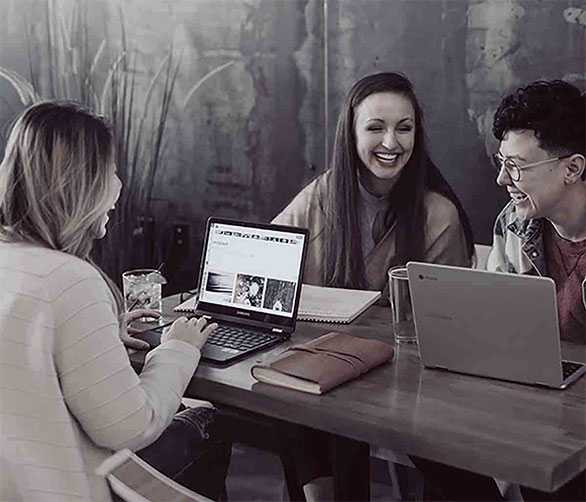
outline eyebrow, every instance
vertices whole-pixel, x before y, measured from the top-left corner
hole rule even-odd
[[[498,153],[501,157],[506,158],[515,159],[523,161],[526,161],[526,159],[521,156],[517,155],[511,155],[507,156],[503,154],[499,149],[498,152]]]
[[[383,123],[385,122],[383,119],[374,117],[372,118],[370,118],[366,119],[366,123],[375,122],[379,122]],[[408,121],[414,122],[414,118],[412,117],[405,117],[396,122],[399,124],[403,122]]]

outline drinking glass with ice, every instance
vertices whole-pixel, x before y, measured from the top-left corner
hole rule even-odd
[[[123,290],[125,309],[127,312],[137,309],[146,309],[162,312],[162,285],[168,283],[159,270],[151,269],[135,269],[123,273]],[[145,317],[140,320],[147,322],[157,321],[155,317]]]

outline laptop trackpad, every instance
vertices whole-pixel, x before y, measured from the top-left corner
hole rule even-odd
[[[209,361],[216,362],[225,362],[229,360],[235,356],[241,353],[241,351],[224,347],[215,346],[210,344],[206,344],[203,348],[201,354],[203,359]]]

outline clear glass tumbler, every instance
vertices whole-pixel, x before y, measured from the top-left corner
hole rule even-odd
[[[154,269],[137,269],[124,272],[122,275],[123,281],[123,290],[125,309],[128,312],[137,309],[148,309],[158,311],[160,314],[162,310],[162,285],[167,282],[160,272]],[[147,322],[154,321],[157,318],[149,317],[145,317],[140,320]]]
[[[397,344],[406,343],[417,343],[417,340],[413,318],[412,308],[407,271],[404,267],[390,269],[388,272],[389,284],[389,296],[392,312],[392,324],[395,341]]]

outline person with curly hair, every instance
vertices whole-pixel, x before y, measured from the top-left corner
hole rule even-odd
[[[497,218],[494,230],[493,245],[487,266],[488,270],[547,276],[552,278],[556,284],[561,338],[582,344],[586,343],[586,122],[586,104],[584,95],[576,86],[560,80],[535,82],[504,98],[495,115],[493,127],[494,136],[500,141],[500,148],[494,156],[494,162],[498,172],[497,183],[506,188],[511,200]]]
[[[582,344],[586,343],[586,97],[576,86],[560,80],[546,81],[540,80],[518,89],[503,99],[494,115],[493,134],[501,142],[494,158],[498,184],[506,188],[511,199],[497,218],[494,229],[494,239],[487,266],[488,270],[550,277],[555,281],[561,338]],[[501,496],[494,479],[463,470],[413,457],[413,461],[425,477],[425,500],[499,500]],[[586,500],[586,475],[584,471],[555,492],[547,493],[523,487],[519,488],[524,500]]]

